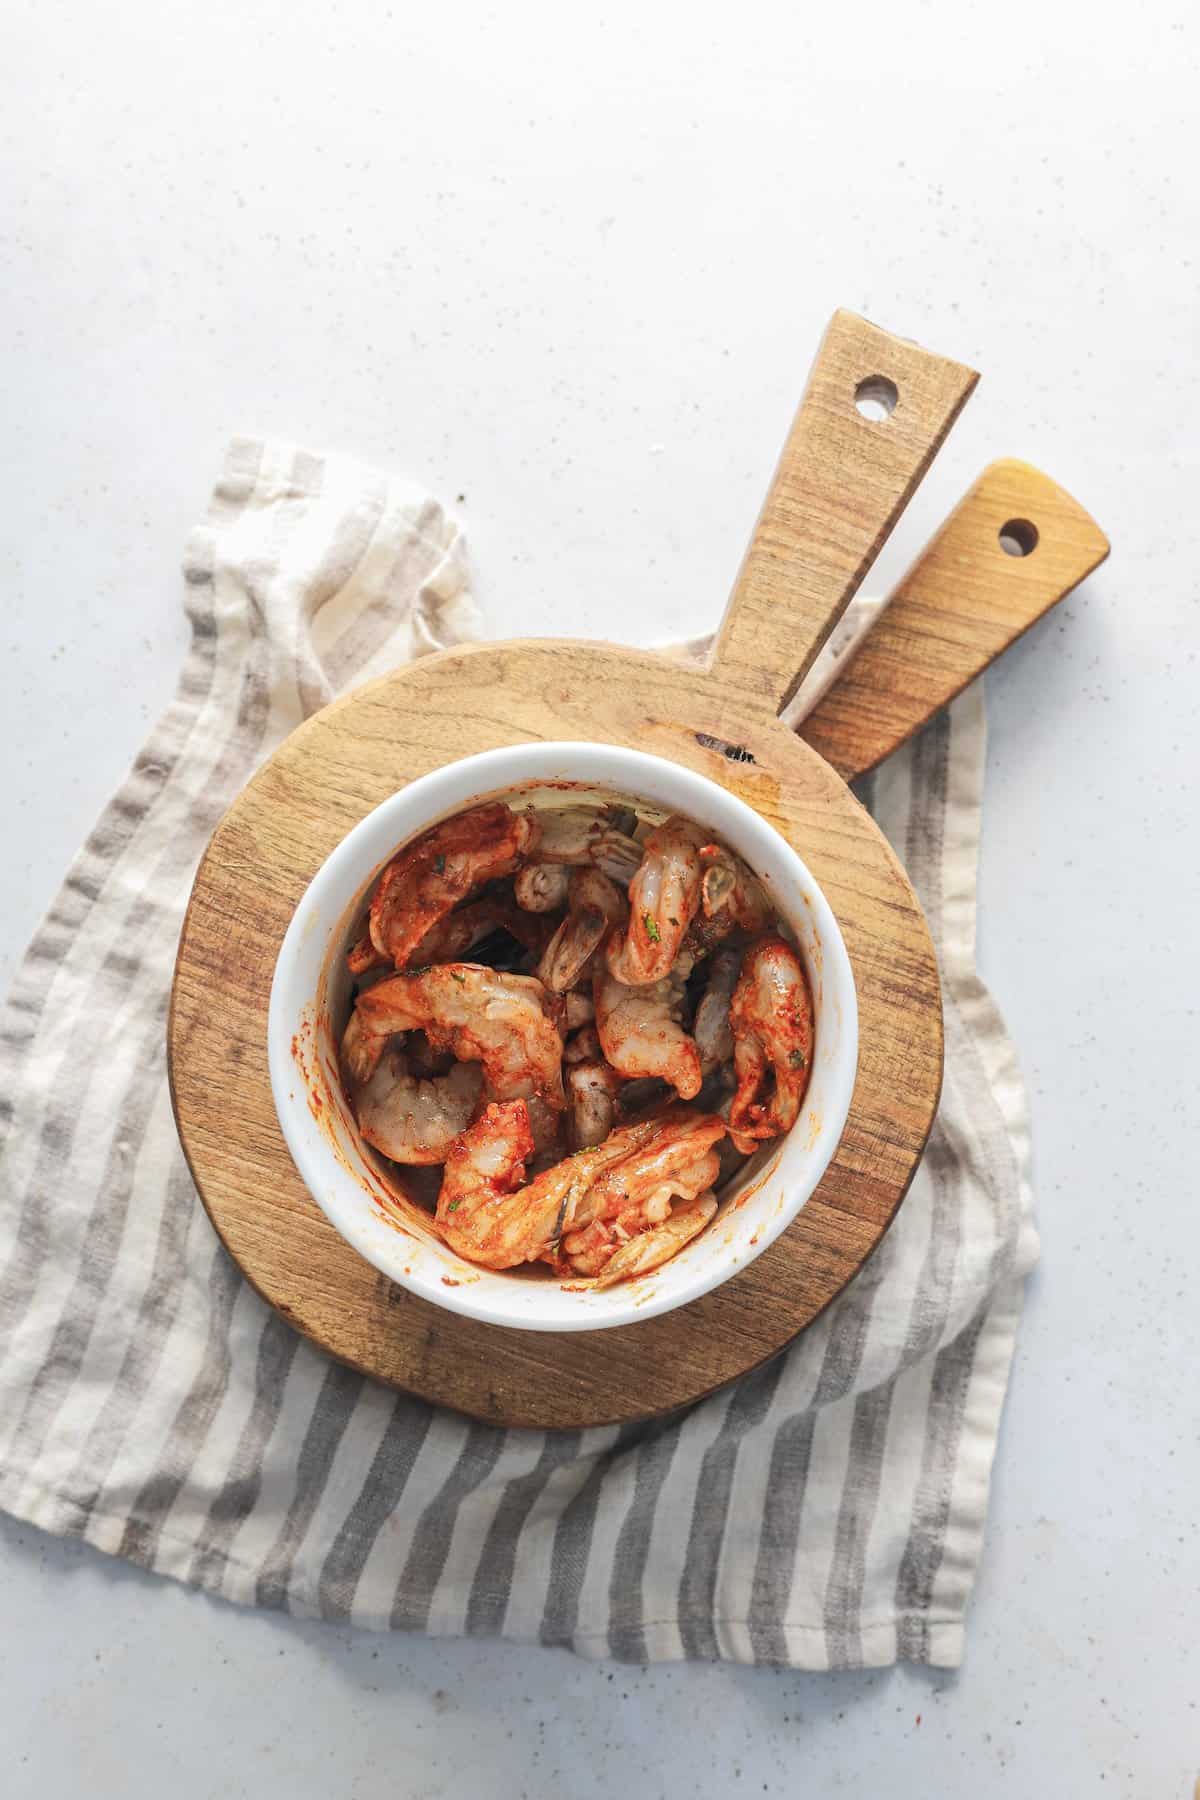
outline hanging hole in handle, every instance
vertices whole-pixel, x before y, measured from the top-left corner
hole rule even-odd
[[[1001,527],[998,535],[1000,546],[1007,555],[1015,557],[1026,557],[1033,553],[1039,541],[1039,536],[1036,526],[1030,521],[1018,518],[1009,520]]]
[[[899,396],[897,386],[888,378],[878,374],[860,380],[855,390],[855,405],[861,416],[872,422],[881,422],[890,417],[898,402]]]

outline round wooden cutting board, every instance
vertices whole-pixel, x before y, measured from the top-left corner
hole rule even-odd
[[[942,1022],[937,967],[925,922],[901,865],[841,776],[777,717],[857,586],[974,385],[975,375],[841,313],[828,329],[707,669],[682,665],[654,653],[569,641],[486,644],[442,653],[399,670],[327,707],[295,732],[252,780],[219,826],[199,870],[181,938],[168,1033],[172,1088],[181,1139],[204,1204],[230,1253],[261,1295],[330,1354],[384,1381],[497,1424],[573,1428],[663,1413],[692,1401],[772,1357],[830,1302],[880,1241],[914,1174],[936,1110],[942,1071]],[[790,841],[816,876],[839,921],[855,972],[860,1012],[860,1061],[849,1119],[833,1164],[794,1224],[768,1251],[715,1291],[679,1310],[623,1329],[563,1334],[518,1333],[453,1315],[394,1286],[346,1245],[308,1195],[290,1159],[276,1120],[267,1069],[266,1013],[275,960],[292,913],[322,860],[368,811],[408,782],[463,755],[525,741],[597,740],[638,748],[698,770],[747,801]],[[893,407],[883,418],[865,418],[855,400],[882,394]]]

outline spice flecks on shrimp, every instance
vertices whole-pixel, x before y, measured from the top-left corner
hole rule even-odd
[[[671,973],[687,930],[700,907],[702,871],[700,852],[706,838],[698,827],[674,815],[648,833],[639,867],[628,888],[629,922],[623,934],[614,931],[606,947],[609,972],[626,985],[648,985]]]
[[[410,960],[415,966],[464,959],[470,951],[497,931],[504,931],[525,949],[535,955],[540,955],[550,934],[547,921],[531,916],[500,895],[489,894],[452,910],[426,933],[412,952]]]
[[[623,1281],[646,1275],[673,1257],[711,1222],[718,1209],[718,1201],[710,1190],[675,1206],[664,1222],[631,1238],[617,1249],[602,1268],[594,1284],[596,1289],[601,1290]]]
[[[364,1140],[397,1163],[443,1168],[436,1220],[445,1241],[466,1259],[497,1270],[537,1262],[604,1287],[655,1270],[704,1229],[718,1210],[713,1190],[760,1143],[789,1129],[799,1113],[812,1055],[813,1013],[798,952],[781,937],[767,890],[741,859],[694,822],[677,815],[652,823],[624,804],[510,806],[496,800],[472,807],[404,845],[383,871],[370,905],[367,931],[346,955],[358,995],[340,1046],[343,1076]]]
[[[741,859],[719,844],[711,843],[702,847],[700,854],[704,869],[701,886],[703,914],[707,920],[720,920],[749,934],[756,935],[766,930],[773,919],[773,910],[762,884]]]
[[[406,1030],[423,1029],[434,1047],[451,1051],[459,1060],[482,1063],[487,1097],[501,1100],[536,1097],[557,1112],[565,1105],[561,1072],[562,1046],[555,1006],[540,982],[533,978],[501,973],[470,963],[450,963],[390,978],[361,995],[355,1009],[358,1037],[376,1041]]]
[[[484,882],[513,874],[537,841],[539,826],[532,812],[514,812],[504,803],[491,802],[446,819],[403,849],[384,870],[370,907],[370,937],[378,951],[403,968],[428,932]]]
[[[627,885],[636,872],[642,858],[642,847],[620,827],[627,821],[623,813],[611,807],[572,805],[539,813],[539,830],[536,859],[537,863],[595,867],[622,886]]]
[[[340,1058],[344,1078],[352,1090],[368,1082],[373,1075],[387,1046],[390,1034],[371,1031],[365,1028],[357,1008],[351,1014],[343,1034],[340,1047]]]
[[[544,913],[557,911],[566,904],[569,878],[568,866],[548,863],[532,863],[521,869],[514,878],[513,891],[518,906],[527,912]]]
[[[607,1061],[626,1078],[651,1076],[668,1081],[683,1101],[695,1098],[703,1079],[698,1047],[681,1022],[685,994],[683,982],[672,973],[647,986],[629,987],[603,967],[596,971],[593,993],[598,1034]]]
[[[685,1107],[673,1106],[652,1119],[614,1133],[609,1144],[627,1134],[642,1133],[627,1153],[598,1174],[574,1212],[574,1227],[564,1229],[560,1254],[576,1274],[596,1275],[616,1252],[632,1238],[663,1225],[671,1216],[675,1200],[691,1201],[711,1188],[719,1172],[719,1158],[714,1147],[726,1134],[726,1123],[716,1115],[698,1114]]]
[[[351,974],[357,977],[378,968],[387,966],[390,960],[375,946],[368,931],[353,944],[347,954],[346,963]]]
[[[737,1088],[730,1110],[730,1133],[737,1148],[749,1154],[759,1143],[783,1134],[795,1123],[811,1072],[814,1027],[812,1003],[803,964],[796,950],[780,936],[762,938],[746,954],[730,1006]]]
[[[405,1165],[435,1165],[444,1163],[457,1137],[466,1129],[479,1103],[483,1075],[479,1065],[456,1061],[445,1074],[420,1078],[411,1068],[403,1049],[397,1043],[388,1046],[371,1078],[355,1093],[356,1116],[364,1139],[392,1160]]]
[[[600,1056],[573,1063],[566,1071],[566,1083],[571,1110],[573,1144],[576,1149],[589,1148],[601,1143],[609,1136],[614,1124],[616,1097],[622,1085],[622,1077]]]
[[[534,1148],[528,1109],[524,1101],[488,1105],[483,1115],[458,1138],[447,1157],[436,1213],[438,1227],[449,1246],[467,1259],[497,1270],[555,1255],[562,1231],[570,1229],[594,1182],[609,1164],[623,1160],[635,1147],[653,1137],[653,1126],[643,1125],[614,1132],[604,1144],[566,1158],[522,1186],[526,1163]]]

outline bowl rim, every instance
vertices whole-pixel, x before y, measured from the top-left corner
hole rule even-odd
[[[811,870],[783,834],[749,803],[705,774],[649,752],[597,741],[542,740],[500,747],[448,762],[398,789],[365,814],[324,858],[295,907],[275,960],[269,1000],[267,1031],[268,1069],[277,1118],[292,1161],[311,1198],[335,1230],[360,1256],[396,1284],[447,1312],[505,1328],[547,1332],[609,1329],[662,1315],[717,1289],[761,1255],[791,1225],[817,1189],[841,1141],[849,1113],[858,1067],[858,1004],[853,968],[836,916]],[[684,1280],[672,1291],[638,1299],[638,1280],[605,1291],[604,1315],[548,1319],[521,1316],[522,1297],[530,1294],[530,1283],[514,1281],[512,1307],[498,1304],[469,1281],[457,1287],[381,1259],[375,1225],[378,1214],[369,1189],[323,1140],[318,1153],[354,1184],[362,1207],[324,1198],[327,1171],[312,1166],[313,1136],[295,1102],[296,1070],[292,1049],[296,1012],[288,984],[301,947],[313,929],[309,911],[329,887],[345,888],[345,897],[331,908],[339,922],[354,896],[365,892],[396,849],[447,816],[522,785],[611,786],[638,795],[638,770],[680,789],[671,808],[703,821],[705,801],[734,811],[751,835],[767,839],[798,876],[822,947],[824,981],[835,972],[841,1034],[823,1110],[822,1144],[811,1158],[796,1199],[787,1198],[725,1266]],[[373,853],[385,821],[415,802],[421,817],[392,831],[382,855]],[[755,1181],[755,1187],[777,1171],[790,1133],[778,1140],[775,1155]],[[334,931],[320,963],[322,978],[338,948]],[[471,797],[444,798],[470,776]],[[554,766],[566,758],[579,766],[571,776]],[[615,759],[620,772],[586,767]],[[713,834],[724,837],[727,829],[714,821]]]

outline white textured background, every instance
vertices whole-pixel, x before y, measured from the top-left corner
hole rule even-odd
[[[1022,454],[1077,492],[1113,538],[1113,561],[989,677],[993,723],[982,891],[982,960],[1017,1039],[1032,1088],[1044,1260],[1034,1283],[1006,1416],[985,1557],[962,1674],[820,1677],[708,1668],[614,1670],[506,1647],[375,1639],[239,1612],[1,1521],[0,1786],[6,1796],[528,1796],[847,1794],[1190,1798],[1200,1765],[1197,1141],[1200,345],[1196,98],[1200,20],[1183,2],[1118,9],[1051,0],[980,9],[934,0],[816,9],[795,4],[570,6],[161,0],[9,0],[0,12],[0,567],[3,571],[0,959],[7,974],[81,837],[171,690],[183,643],[178,556],[231,432],[262,429],[394,465],[460,505],[492,629],[657,638],[693,634],[716,619],[826,316],[839,303],[982,369],[985,379],[880,565],[890,577],[989,458]]]

